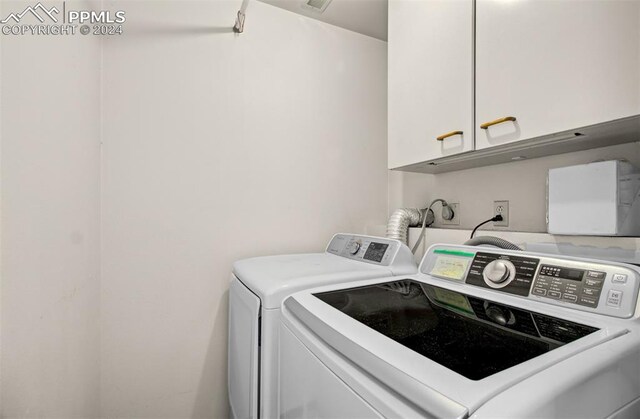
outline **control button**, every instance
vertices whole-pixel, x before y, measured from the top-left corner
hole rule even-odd
[[[548,293],[548,296],[555,299],[560,299],[561,297],[561,293],[557,291],[550,290]]]
[[[589,271],[587,272],[587,276],[588,278],[599,279],[603,279],[606,277],[606,273],[605,272],[595,271]]]
[[[612,282],[617,283],[626,283],[627,281],[627,275],[625,274],[614,274],[612,278]]]
[[[587,278],[584,283],[588,286],[597,287],[601,287],[604,281],[603,279],[591,279]]]
[[[578,302],[578,304],[592,307],[597,307],[597,300],[591,297],[585,296],[580,296]]]
[[[596,297],[599,296],[600,290],[601,289],[590,288],[584,287],[582,293],[588,296]]]
[[[572,291],[577,292],[578,288],[579,287],[575,284],[571,283],[566,283],[565,285],[565,289],[568,291]]]
[[[545,296],[547,294],[547,290],[542,288],[537,288],[537,287],[533,289],[533,294],[539,295],[541,296]]]
[[[563,299],[566,300],[573,302],[577,302],[577,295],[572,294],[568,294],[566,293],[564,294],[563,295]]]
[[[607,305],[610,306],[615,307],[619,307],[621,303],[623,292],[618,290],[610,290],[608,294],[607,301]]]

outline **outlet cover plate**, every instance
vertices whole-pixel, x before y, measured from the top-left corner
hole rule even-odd
[[[454,213],[454,217],[450,220],[445,220],[441,218],[441,212],[438,216],[441,220],[442,225],[460,225],[459,207],[459,203],[449,203],[449,205],[453,211]]]
[[[509,201],[504,200],[502,201],[494,201],[494,215],[498,215],[498,214],[502,215],[503,219],[502,221],[493,222],[493,225],[497,227],[509,227]]]

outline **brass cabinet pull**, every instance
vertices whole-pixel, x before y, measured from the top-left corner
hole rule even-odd
[[[463,131],[453,131],[448,133],[447,133],[440,136],[436,138],[438,142],[439,141],[442,141],[447,138],[453,136],[458,135],[462,135],[463,133]]]
[[[516,118],[512,116],[509,116],[501,118],[488,122],[484,123],[479,127],[482,129],[487,129],[491,126],[499,124],[504,122],[511,121],[516,121]]]

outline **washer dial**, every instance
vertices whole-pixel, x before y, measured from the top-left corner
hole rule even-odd
[[[493,288],[501,288],[509,284],[515,277],[516,269],[513,263],[507,260],[499,259],[491,262],[483,269],[483,276],[486,284]]]

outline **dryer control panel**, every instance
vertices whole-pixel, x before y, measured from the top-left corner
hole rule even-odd
[[[435,277],[523,297],[565,307],[618,317],[627,318],[634,314],[640,285],[640,269],[636,266],[614,262],[595,261],[587,259],[487,248],[482,247],[436,245],[431,247],[422,261],[420,272]]]
[[[398,241],[384,238],[361,235],[336,234],[327,247],[326,251],[339,256],[368,263],[384,266],[389,266],[392,264],[410,262],[414,267],[415,273],[415,266],[411,252],[405,245]]]

